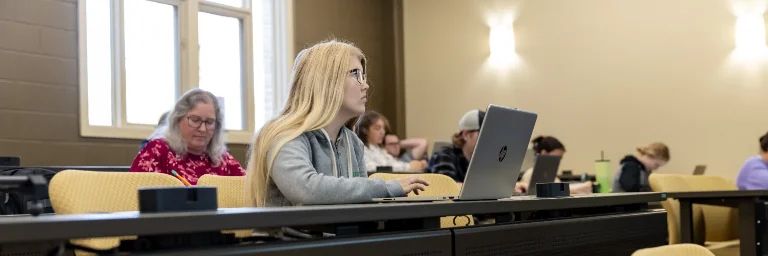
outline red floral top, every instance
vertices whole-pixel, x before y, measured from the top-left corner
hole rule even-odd
[[[245,172],[237,160],[227,152],[223,154],[221,164],[217,167],[212,167],[212,162],[207,155],[198,155],[187,153],[185,157],[177,158],[175,154],[164,139],[154,139],[147,143],[145,147],[140,151],[134,160],[130,168],[130,172],[157,172],[172,175],[171,170],[175,170],[178,174],[182,176],[193,185],[197,184],[198,178],[206,174],[210,174],[222,176],[244,176]]]

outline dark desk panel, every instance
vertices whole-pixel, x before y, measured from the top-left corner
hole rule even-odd
[[[447,229],[433,231],[400,233],[396,234],[360,236],[347,238],[334,238],[285,242],[278,242],[256,245],[241,245],[207,249],[181,250],[164,253],[147,253],[134,255],[155,255],[160,256],[177,255],[184,256],[237,255],[284,256],[307,255],[354,255],[377,256],[405,255],[420,256],[451,256],[453,251],[451,231]]]
[[[490,256],[495,255],[515,256],[520,255],[561,255],[565,256],[578,255],[601,256],[630,255],[637,249],[666,245],[667,224],[666,219],[666,213],[662,210],[655,210],[642,212],[578,218],[511,224],[456,229],[454,241],[456,255]]]
[[[22,243],[0,244],[0,256],[48,256],[51,251],[59,248],[60,243],[58,240],[53,242],[36,242]],[[73,256],[73,254],[66,252],[56,256]]]
[[[667,196],[661,193],[628,193],[619,194],[582,196],[554,199],[523,198],[512,200],[501,200],[454,202],[369,204],[270,208],[249,208],[221,209],[214,211],[143,214],[135,212],[44,216],[34,217],[30,216],[11,218],[0,218],[0,243],[61,240],[75,238],[138,235],[172,234],[247,228],[296,227],[316,225],[415,219],[474,214],[485,214],[584,208],[629,205],[645,205],[649,202],[659,201]]]
[[[730,190],[726,191],[712,191],[690,192],[668,192],[667,195],[670,198],[680,199],[683,198],[699,199],[714,198],[736,198],[741,197],[745,198],[756,197],[768,197],[768,190]]]

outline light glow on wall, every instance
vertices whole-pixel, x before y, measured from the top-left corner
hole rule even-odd
[[[511,24],[507,25],[500,25],[492,26],[490,30],[489,40],[490,54],[489,60],[492,65],[496,67],[504,67],[517,62],[519,58],[516,52],[516,47],[514,30]]]
[[[498,58],[509,58],[515,56],[515,41],[514,32],[513,28],[506,26],[497,26],[491,28],[490,35],[490,45],[491,57]]]
[[[740,51],[746,53],[758,53],[768,51],[768,46],[766,46],[765,25],[763,14],[759,13],[760,14],[745,14],[737,18],[735,29],[735,39],[736,51]]]
[[[741,0],[732,2],[731,10],[736,19],[734,30],[734,43],[735,47],[732,53],[732,60],[743,64],[750,63],[768,58],[768,46],[766,46],[766,28],[764,15],[768,6],[767,0]]]
[[[768,47],[766,44],[765,20],[764,15],[768,3],[764,0],[740,0],[738,1],[732,1],[732,12],[735,17],[734,36],[734,48],[724,66],[724,75],[732,79],[739,79],[742,86],[758,88],[764,86],[764,73],[768,64]]]

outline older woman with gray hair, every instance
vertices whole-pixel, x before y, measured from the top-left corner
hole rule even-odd
[[[223,113],[216,98],[212,93],[199,89],[192,89],[183,95],[171,112],[167,115],[165,124],[158,128],[150,138],[150,140],[138,154],[130,167],[130,172],[157,172],[172,175],[173,171],[177,173],[192,185],[197,183],[198,178],[206,174],[225,176],[241,176],[245,175],[243,168],[227,151],[224,141]]]

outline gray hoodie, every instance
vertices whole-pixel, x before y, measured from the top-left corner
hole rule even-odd
[[[395,197],[404,196],[405,194],[400,184],[394,180],[386,182],[380,179],[368,179],[363,159],[363,144],[352,131],[343,127],[336,144],[331,142],[326,132],[322,129],[306,132],[285,144],[278,153],[275,159],[268,188],[268,196],[266,200],[266,207],[329,204],[344,204],[369,202],[372,198]]]

